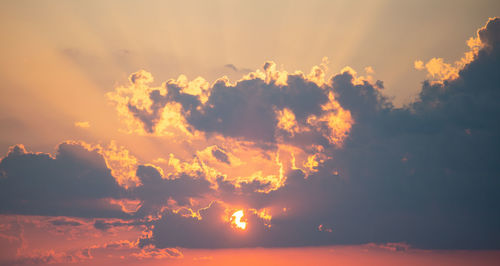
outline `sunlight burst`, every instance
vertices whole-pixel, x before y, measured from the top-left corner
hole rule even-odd
[[[232,214],[231,219],[235,227],[244,230],[246,227],[247,222],[241,221],[241,220],[244,215],[243,210],[239,210]]]

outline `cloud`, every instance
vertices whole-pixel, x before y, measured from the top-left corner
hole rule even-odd
[[[155,222],[151,237],[141,241],[161,247],[184,246],[194,248],[212,248],[229,247],[385,243],[406,243],[384,245],[390,249],[413,247],[429,249],[488,249],[500,247],[500,232],[497,225],[500,220],[499,195],[500,182],[498,178],[500,154],[499,127],[500,107],[497,102],[500,97],[500,55],[499,51],[500,19],[492,19],[478,33],[482,45],[460,69],[457,76],[448,76],[440,82],[424,81],[418,100],[403,108],[395,108],[381,92],[378,85],[362,79],[348,70],[334,76],[327,86],[334,96],[335,103],[350,113],[354,122],[341,146],[325,144],[323,153],[327,156],[313,164],[316,171],[306,174],[304,169],[287,169],[285,183],[275,190],[265,193],[254,191],[245,192],[237,185],[219,180],[220,199],[230,205],[213,204],[200,212],[201,219],[166,210],[161,219]],[[216,131],[226,136],[239,137],[254,141],[275,141],[276,115],[269,106],[288,107],[299,122],[312,114],[320,115],[328,97],[322,88],[307,82],[303,76],[287,75],[286,83],[276,84],[283,73],[270,73],[262,80],[251,78],[233,85],[224,82],[214,83],[206,108],[200,117],[206,118],[204,124],[189,116],[187,120],[200,131]],[[249,231],[245,234],[237,234],[222,220],[228,209],[236,208],[239,203],[247,209]],[[266,221],[248,211],[253,208],[270,210],[270,227],[266,226]],[[295,105],[292,90],[311,93]],[[241,121],[255,127],[241,125],[245,130],[235,131]],[[239,120],[229,118],[233,116],[248,118]],[[278,105],[282,96],[286,104]],[[192,117],[196,108],[189,109]],[[332,230],[318,230],[319,226]],[[235,121],[226,124],[220,121]],[[213,122],[219,126],[211,128]],[[235,115],[241,109],[245,111]]]
[[[461,70],[458,77],[439,83],[424,82],[419,98],[407,108],[397,109],[385,104],[383,100],[361,90],[349,91],[348,97],[343,97],[343,91],[357,89],[348,83],[334,83],[334,88],[339,94],[338,100],[343,107],[351,111],[358,123],[354,125],[343,149],[336,151],[330,164],[339,170],[339,175],[347,179],[349,183],[338,196],[344,202],[341,207],[331,208],[335,232],[352,232],[351,240],[357,235],[362,235],[364,241],[385,242],[396,242],[407,241],[410,245],[423,248],[498,248],[500,244],[497,239],[500,232],[494,225],[500,218],[496,204],[500,199],[494,190],[499,188],[498,172],[499,142],[497,137],[500,133],[497,119],[500,109],[496,102],[500,97],[499,89],[500,79],[496,73],[500,70],[499,43],[490,42],[486,48],[479,50],[474,59]],[[500,19],[491,19],[482,31],[487,35],[498,36]]]
[[[370,243],[365,245],[366,247],[374,249],[381,249],[390,251],[395,252],[402,252],[406,251],[410,249],[410,247],[408,244],[404,243],[390,243],[380,244]]]
[[[50,221],[51,224],[55,226],[81,226],[82,224],[82,223],[76,220],[74,220],[63,218],[58,218],[60,219],[55,219]]]
[[[132,253],[131,256],[136,258],[139,259],[151,259],[149,258],[158,259],[173,258],[178,259],[182,259],[183,255],[178,249],[172,248],[168,248],[160,249],[152,247],[146,247],[148,248],[143,248],[138,251],[140,252]]]
[[[118,252],[121,256],[122,259],[135,260],[158,259],[183,259],[183,254],[179,249],[175,248],[157,248],[151,245],[142,247],[138,247],[138,241],[119,240],[121,241],[115,241],[91,247],[89,250],[93,253],[103,253],[108,256],[112,256],[114,252]]]
[[[70,252],[57,252],[53,250],[50,250],[42,252],[38,252],[31,254],[18,256],[16,259],[4,261],[5,265],[30,265],[37,264],[35,265],[46,264],[69,264],[81,262],[92,258],[89,253],[88,249],[87,249]]]
[[[470,50],[466,52],[463,57],[453,63],[445,63],[443,58],[431,58],[426,64],[421,60],[415,60],[414,65],[415,69],[420,70],[426,70],[430,79],[434,83],[443,83],[444,81],[456,79],[458,78],[462,69],[475,60],[480,50],[486,51],[489,50],[498,43],[498,38],[494,34],[499,30],[494,28],[498,27],[494,21],[498,18],[491,18],[485,27],[478,30],[476,36],[471,38],[466,42]]]
[[[8,153],[0,162],[0,188],[1,196],[0,213],[51,216],[63,216],[115,218],[135,218],[139,219],[157,212],[170,201],[175,202],[176,206],[191,206],[193,199],[203,197],[207,194],[213,193],[212,184],[204,177],[202,172],[195,172],[195,176],[180,173],[169,179],[163,176],[163,170],[153,165],[142,165],[126,150],[113,142],[106,147],[92,146],[82,142],[64,142],[58,145],[56,155],[28,152],[23,145],[12,146]],[[56,226],[77,225],[79,222],[60,218],[52,221]],[[222,151],[218,150],[220,154],[216,153],[220,160],[228,159]]]
[[[103,231],[105,231],[112,228],[120,227],[137,226],[146,224],[143,222],[137,221],[133,221],[113,220],[109,220],[99,219],[94,222],[94,228]]]
[[[247,225],[246,229],[242,230],[231,225],[231,216],[237,209],[228,208],[224,203],[218,202],[213,202],[210,206],[199,211],[199,217],[187,216],[167,210],[162,213],[162,218],[153,223],[152,238],[142,238],[139,245],[153,245],[160,248],[176,247],[199,248],[230,248],[245,247],[268,246],[291,246],[300,245],[298,240],[305,238],[321,243],[320,232],[316,232],[316,235],[303,235],[301,231],[291,234],[290,227],[285,224],[276,227],[267,225],[266,220],[261,217],[257,213],[247,209],[243,218]]]
[[[268,193],[255,192],[254,190],[236,192],[233,188],[223,188],[231,195],[221,195],[221,201],[214,202],[207,207],[198,211],[199,215],[188,215],[167,209],[161,214],[161,218],[152,222],[152,237],[140,240],[144,244],[153,244],[159,247],[216,248],[243,247],[265,247],[322,245],[335,243],[335,235],[325,231],[318,230],[318,226],[322,223],[325,228],[331,228],[332,220],[326,212],[318,217],[318,211],[329,211],[329,209],[321,209],[328,206],[329,201],[335,197],[329,194],[338,180],[331,178],[327,180],[310,176],[305,180],[302,171],[298,170],[288,176],[287,184],[279,189]],[[243,209],[245,214],[244,219],[247,224],[246,230],[241,232],[231,226],[230,216],[238,209]]]
[[[225,163],[230,164],[229,158],[228,157],[226,153],[220,149],[213,149],[212,151],[212,155],[218,160]]]
[[[4,257],[0,258],[3,265],[23,265],[56,264],[73,264],[77,263],[90,264],[101,263],[104,258],[109,262],[110,259],[116,259],[132,261],[175,259],[180,259],[184,257],[181,251],[175,248],[168,248],[160,249],[150,246],[139,248],[137,241],[121,240],[108,242],[103,244],[95,245],[85,248],[71,249],[63,251],[50,250],[35,250],[21,254],[15,257],[11,258]]]
[[[12,261],[16,259],[16,255],[23,246],[24,241],[23,234],[23,228],[17,220],[12,220],[2,219],[0,222],[0,245],[3,249],[0,249],[0,262],[6,265],[6,261]]]
[[[295,116],[297,125],[307,128],[309,132],[314,132],[320,125],[313,125],[309,123],[313,118],[326,116],[330,111],[321,107],[328,103],[328,88],[322,88],[302,74],[288,74],[284,72],[274,71],[274,63],[268,62],[264,67],[266,74],[259,77],[250,77],[233,85],[222,80],[215,83],[211,90],[210,96],[206,104],[199,107],[200,111],[196,110],[197,106],[184,111],[190,112],[186,119],[196,129],[205,132],[212,132],[221,134],[225,136],[243,139],[256,142],[277,142],[281,131],[278,127],[278,115],[277,111],[285,109],[289,110]],[[331,132],[336,128],[330,127]],[[279,83],[286,82],[286,84]],[[335,132],[328,133],[335,134]]]
[[[187,175],[182,175],[172,179],[165,179],[156,167],[142,165],[138,167],[137,174],[140,178],[143,185],[134,189],[133,194],[142,200],[142,204],[136,214],[137,217],[146,216],[160,210],[163,206],[167,205],[169,199],[179,206],[191,206],[191,200],[194,198],[199,198],[211,192],[211,184],[203,177],[194,178]]]
[[[282,71],[277,71],[274,62],[267,62],[261,71],[252,72],[235,84],[221,78],[211,85],[202,80],[189,82],[182,78],[167,81],[160,88],[139,86],[135,82],[128,88],[119,87],[107,96],[116,103],[118,112],[123,116],[128,125],[135,125],[133,130],[151,134],[173,134],[177,131],[182,131],[188,140],[192,135],[207,134],[218,134],[228,137],[256,142],[273,143],[284,141],[292,142],[296,139],[308,139],[316,145],[325,145],[325,141],[340,143],[343,139],[329,136],[341,136],[349,130],[345,127],[354,121],[349,121],[348,112],[337,105],[333,96],[329,96],[331,89],[320,80],[324,75],[322,68],[315,67],[309,76],[299,72],[292,74]],[[297,125],[304,129],[290,138],[278,127],[280,111],[284,110],[295,117]],[[138,71],[130,76],[140,75],[147,75]],[[347,114],[341,117],[339,113]]]
[[[107,202],[107,198],[123,198],[125,192],[123,188],[119,186],[99,151],[80,143],[70,142],[59,144],[55,158],[49,154],[28,152],[22,145],[13,146],[5,157],[0,161],[0,171],[2,175],[0,182],[1,199],[0,212],[8,213],[44,215],[95,216],[123,216],[122,211]]]
[[[234,71],[235,72],[247,73],[252,71],[251,69],[245,68],[239,68],[237,67],[233,64],[227,64],[223,66],[227,68],[228,68]]]
[[[285,172],[294,167],[304,168],[315,172],[314,165],[328,156],[323,151],[332,146],[341,146],[355,121],[348,110],[344,109],[337,101],[332,87],[324,80],[326,65],[315,66],[308,75],[301,72],[289,73],[283,70],[277,70],[275,62],[266,62],[261,70],[250,73],[234,84],[223,78],[210,84],[201,78],[189,81],[183,76],[166,81],[159,87],[151,86],[145,83],[132,83],[127,87],[119,87],[107,95],[116,105],[117,110],[131,133],[166,137],[176,143],[182,143],[197,151],[192,161],[181,160],[171,154],[167,166],[176,168],[173,176],[189,175],[193,177],[201,174],[215,186],[217,178],[221,177],[232,182],[251,182],[255,180],[272,183],[271,189],[275,189],[283,184]],[[146,75],[141,71],[131,75],[130,77]],[[203,147],[203,143],[210,143],[214,148]]]
[[[108,98],[114,103],[119,114],[127,124],[128,133],[165,135],[172,136],[177,134],[184,137],[193,135],[186,123],[185,118],[179,113],[182,107],[180,104],[169,102],[165,95],[166,91],[164,87],[148,87],[154,81],[151,73],[141,70],[131,74],[129,78],[130,83],[130,87],[118,87],[114,91],[107,94]],[[187,82],[185,76],[181,76],[175,82],[181,84],[186,91],[203,95],[199,88],[206,88],[206,81],[201,79],[190,82]],[[189,94],[179,96],[187,100],[194,100],[194,96]],[[195,92],[189,89],[196,86]]]
[[[368,74],[374,74],[375,72],[372,66],[368,66],[364,68],[365,72]]]
[[[144,70],[140,70],[140,71],[133,73],[129,78],[130,82],[134,84],[145,84],[153,82],[154,79],[150,73]]]
[[[500,18],[491,19],[469,42],[471,49],[458,64],[448,65],[438,58],[425,65],[422,60],[415,63],[416,68],[431,70],[438,73],[423,83],[418,99],[403,108],[396,108],[382,92],[383,82],[359,76],[349,67],[325,81],[325,69],[317,66],[308,74],[278,70],[273,62],[266,62],[261,70],[250,73],[235,83],[222,78],[211,84],[200,78],[188,82],[184,76],[164,82],[160,87],[152,86],[153,76],[145,71],[132,73],[128,87],[120,87],[108,94],[131,133],[160,136],[173,141],[182,140],[192,153],[192,158],[179,158],[172,154],[162,161],[165,167],[138,163],[135,157],[114,144],[104,148],[69,142],[59,145],[57,155],[27,152],[22,145],[14,146],[0,163],[0,212],[5,213],[99,217],[124,217],[128,220],[96,220],[94,227],[103,231],[122,226],[139,226],[147,229],[136,246],[143,249],[136,256],[146,258],[176,256],[175,247],[200,248],[263,247],[382,243],[388,244],[369,244],[383,249],[402,250],[412,247],[428,249],[500,249],[499,171],[500,149],[498,118],[500,114],[500,47]],[[236,210],[244,210],[247,231],[236,231],[230,217]],[[60,225],[71,226],[71,222],[59,220]]]
[[[235,65],[231,64],[227,64],[223,66],[231,69],[236,72],[238,71],[238,69]]]

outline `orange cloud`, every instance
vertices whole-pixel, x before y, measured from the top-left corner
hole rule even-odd
[[[446,80],[453,80],[458,78],[461,70],[475,59],[481,49],[485,48],[489,44],[481,39],[481,33],[486,31],[486,26],[485,26],[477,30],[476,36],[468,39],[466,43],[469,49],[460,59],[452,63],[446,63],[443,58],[432,58],[426,63],[420,60],[416,60],[414,63],[414,68],[418,70],[426,70],[430,79],[435,83],[442,83]],[[488,22],[493,21],[491,17]]]
[[[199,134],[199,132],[193,132],[186,122],[184,117],[181,113],[181,106],[177,103],[166,103],[162,106],[159,106],[152,97],[151,93],[155,92],[156,97],[160,97],[167,94],[166,86],[154,87],[148,86],[154,80],[150,72],[141,70],[130,75],[129,79],[131,84],[127,87],[117,87],[114,91],[107,94],[108,99],[115,104],[118,113],[127,126],[127,133],[136,133],[141,135],[152,134],[163,136],[172,136],[179,135],[183,137],[193,138]],[[204,86],[202,81],[197,80],[192,83],[186,81],[185,76],[180,76],[177,81],[171,80],[168,83],[177,85],[183,88],[185,92],[198,94],[199,98],[203,96],[202,89]]]
[[[111,170],[112,175],[120,185],[126,188],[134,187],[140,185],[140,182],[136,175],[138,161],[135,157],[130,154],[128,150],[121,146],[117,146],[116,142],[112,141],[108,146],[104,147],[97,146],[105,160],[107,165]]]

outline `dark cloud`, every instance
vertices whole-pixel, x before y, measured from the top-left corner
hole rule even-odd
[[[327,243],[326,239],[331,238],[331,234],[325,233],[318,230],[317,227],[309,228],[306,222],[309,218],[305,217],[293,221],[289,220],[282,221],[279,219],[274,220],[272,227],[267,226],[264,220],[254,213],[248,211],[246,215],[247,228],[243,231],[239,231],[222,218],[232,215],[227,213],[226,208],[223,204],[214,201],[208,208],[200,210],[200,218],[185,216],[168,211],[164,212],[162,218],[154,223],[153,233],[151,238],[145,238],[141,239],[140,245],[148,245],[152,244],[159,248],[174,247],[201,248],[222,248],[255,247],[315,245]],[[297,228],[303,228],[297,232]]]
[[[306,176],[299,170],[289,172],[285,186],[266,194],[251,190],[245,192],[219,179],[220,198],[233,203],[246,203],[254,208],[287,208],[286,213],[275,212],[269,228],[264,221],[247,211],[249,228],[246,234],[238,235],[220,219],[225,209],[217,203],[200,212],[202,219],[187,217],[168,211],[155,224],[152,237],[142,241],[162,247],[182,246],[196,248],[341,244],[386,243],[408,243],[385,246],[398,250],[410,246],[429,249],[485,249],[500,248],[500,140],[500,106],[498,102],[500,98],[500,19],[493,19],[478,33],[484,45],[473,61],[462,69],[458,78],[440,83],[424,82],[418,100],[404,108],[395,108],[380,92],[380,84],[354,82],[354,75],[347,71],[332,78],[330,85],[342,107],[350,111],[356,121],[342,147],[329,147],[327,153],[332,156],[318,167],[318,172]],[[317,108],[326,97],[323,91],[299,77],[289,76],[288,86],[277,86],[256,80],[241,81],[234,88],[217,82],[203,114],[192,112],[188,119],[193,126],[205,131],[217,131],[225,135],[272,141],[275,122],[271,106],[291,108],[299,120],[309,114],[321,112]],[[236,117],[245,117],[249,125],[257,125],[254,129],[237,122]]]
[[[385,110],[389,110],[392,109],[392,104],[380,93],[380,89],[376,85],[370,84],[367,80],[362,84],[353,84],[354,75],[349,72],[345,72],[332,78],[331,83],[337,97],[336,98],[343,107],[351,112],[357,124],[363,124],[373,122],[376,116]]]
[[[238,71],[238,68],[233,64],[227,64],[223,66],[231,69],[236,72]]]
[[[0,213],[59,216],[100,217],[119,217],[126,218],[131,216],[123,212],[118,205],[109,203],[108,199],[138,199],[142,202],[140,208],[133,216],[139,218],[155,212],[167,203],[167,199],[174,199],[178,205],[189,205],[190,198],[202,197],[212,191],[210,184],[204,177],[193,177],[182,174],[171,179],[165,179],[156,167],[145,165],[139,165],[136,173],[141,182],[140,186],[126,190],[118,185],[103,157],[97,150],[92,150],[77,143],[66,142],[59,145],[55,158],[48,154],[27,152],[22,145],[13,146],[0,163],[0,186],[1,198]],[[76,221],[53,220],[54,225],[78,225]]]
[[[371,93],[366,87],[353,86],[348,83],[338,83],[338,76],[333,79],[333,88],[339,94],[338,100],[342,106],[350,110],[358,123],[354,125],[343,149],[335,151],[330,166],[338,170],[348,181],[337,194],[338,200],[330,200],[332,222],[338,233],[337,242],[407,242],[413,246],[424,248],[500,248],[500,229],[497,225],[500,220],[500,198],[497,192],[500,187],[500,142],[498,138],[500,131],[498,120],[500,113],[500,75],[499,44],[498,39],[488,39],[486,48],[482,49],[474,60],[461,71],[459,78],[439,84],[424,83],[418,100],[405,109],[396,109],[386,104],[384,99]],[[480,36],[500,36],[499,18],[489,22]]]
[[[154,90],[149,95],[152,102],[153,103],[149,110],[145,108],[140,108],[130,103],[128,105],[128,110],[132,113],[134,117],[138,119],[143,123],[145,131],[149,133],[153,133],[155,125],[158,123],[163,109],[167,102],[167,97],[162,96],[158,90]],[[142,72],[138,72],[133,74],[132,74],[130,78],[131,82],[135,83],[142,79],[146,79],[144,76],[147,74],[138,75]]]
[[[241,72],[243,73],[247,72],[251,72],[251,69],[245,68],[239,68],[237,67],[233,64],[227,64],[223,66],[227,68],[228,68],[234,71],[235,72]]]
[[[0,190],[1,194],[0,213],[9,214],[17,214],[55,216],[136,218],[140,219],[157,211],[166,204],[169,199],[174,200],[178,206],[190,206],[190,198],[197,198],[214,191],[210,187],[211,183],[199,173],[201,177],[193,177],[183,174],[168,179],[163,177],[159,170],[153,166],[145,165],[138,165],[136,173],[141,182],[140,186],[131,188],[127,190],[118,185],[100,152],[96,149],[86,147],[79,143],[66,142],[59,145],[55,158],[49,154],[28,152],[22,145],[13,146],[5,157],[0,161]],[[122,200],[140,200],[140,207],[134,214],[126,214],[118,204],[109,201],[109,199]],[[61,219],[52,220],[53,225],[68,225],[79,226],[77,221]],[[221,150],[220,158],[225,159]]]
[[[197,129],[207,132],[215,132],[232,137],[239,137],[254,141],[275,142],[278,119],[275,111],[288,107],[294,114],[299,122],[305,124],[305,119],[311,115],[322,115],[321,105],[327,101],[327,92],[312,82],[299,75],[288,75],[288,85],[267,84],[264,80],[258,79],[244,80],[239,82],[234,86],[221,82],[216,83],[213,87],[207,103],[201,110],[191,109],[190,114],[187,118],[188,122]]]
[[[228,157],[226,153],[220,149],[212,149],[212,155],[218,160],[225,163],[230,164],[229,158]]]
[[[194,178],[184,174],[172,179],[165,179],[162,175],[155,167],[140,165],[137,170],[137,176],[140,178],[143,185],[134,189],[133,194],[135,196],[142,200],[142,205],[135,215],[139,217],[145,216],[158,210],[163,206],[167,204],[167,200],[172,199],[178,204],[182,206],[190,206],[189,198],[195,198],[202,197],[212,191],[210,187],[211,184],[204,177]]]
[[[56,157],[52,157],[48,154],[27,152],[23,146],[14,146],[0,162],[0,172],[2,176],[0,180],[0,212],[9,213],[43,215],[90,216],[121,216],[125,215],[118,209],[107,203],[106,198],[119,198],[123,196],[124,191],[116,182],[106,165],[104,160],[97,150],[89,150],[77,143],[63,143],[58,146]]]
[[[80,222],[75,220],[71,220],[64,218],[58,218],[60,219],[56,219],[49,221],[50,223],[51,224],[55,226],[80,226],[83,224]]]
[[[200,218],[185,215],[168,210],[163,213],[161,219],[152,222],[152,237],[140,240],[143,245],[152,244],[161,248],[169,247],[204,248],[256,247],[299,246],[335,244],[335,235],[329,232],[318,229],[320,224],[331,224],[332,219],[328,209],[321,209],[329,204],[334,197],[331,192],[338,180],[331,178],[323,178],[305,179],[302,171],[295,171],[290,174],[286,185],[278,190],[270,193],[255,192],[258,187],[263,186],[257,182],[248,183],[255,189],[249,190],[244,188],[237,190],[233,185],[219,181],[220,186],[225,185],[219,189],[229,193],[219,197],[232,205],[251,206],[255,208],[264,207],[281,207],[270,222],[259,216],[255,210],[245,210],[245,217],[247,225],[246,230],[241,232],[231,226],[229,221],[222,219],[225,217],[229,219],[232,213],[224,203],[214,202],[207,208],[199,211]],[[281,211],[283,207],[288,208],[288,211]],[[318,211],[323,213],[318,215]]]
[[[150,108],[140,108],[131,103],[127,104],[129,112],[142,123],[146,132],[153,133],[156,125],[160,122],[162,112],[168,103],[181,103],[183,114],[192,129],[200,130],[209,133],[219,133],[225,136],[245,139],[256,142],[263,142],[274,143],[276,139],[278,119],[277,111],[287,108],[292,111],[299,124],[307,125],[306,119],[311,115],[319,116],[327,112],[320,107],[327,102],[329,90],[321,87],[301,74],[289,74],[286,78],[286,84],[279,84],[276,80],[266,81],[259,77],[242,80],[236,84],[232,85],[222,80],[215,82],[210,89],[210,95],[207,102],[202,103],[199,97],[184,92],[176,81],[170,80],[165,83],[167,94],[162,94],[159,89],[152,89],[149,93],[149,97],[152,103]],[[269,70],[274,63],[268,62],[265,69]],[[269,79],[274,74],[268,73]]]
[[[99,230],[105,231],[111,228],[117,227],[132,226],[138,226],[143,225],[146,223],[139,221],[134,221],[116,220],[110,221],[102,219],[99,219],[94,222],[94,228],[98,229]]]

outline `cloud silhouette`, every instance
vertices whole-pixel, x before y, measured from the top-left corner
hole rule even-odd
[[[169,158],[167,172],[156,166],[134,162],[124,167],[129,183],[112,173],[122,173],[107,164],[106,153],[75,143],[61,143],[55,157],[45,154],[28,152],[20,145],[13,147],[0,163],[0,212],[5,213],[113,218],[125,217],[130,220],[113,222],[103,219],[95,222],[94,227],[103,230],[119,226],[142,226],[148,228],[138,245],[146,250],[137,256],[178,256],[168,248],[180,247],[195,248],[264,247],[345,244],[392,243],[379,247],[396,250],[411,247],[431,249],[500,249],[500,140],[500,104],[500,19],[494,17],[479,32],[465,61],[454,66],[453,75],[439,75],[439,79],[424,81],[418,98],[406,107],[396,108],[382,92],[383,82],[364,79],[348,68],[325,82],[323,69],[316,67],[308,74],[277,71],[274,62],[265,62],[263,69],[249,74],[234,84],[223,78],[211,84],[201,79],[188,82],[184,77],[167,81],[160,87],[151,86],[153,79],[150,73],[142,71],[131,74],[129,87],[120,87],[108,95],[131,132],[185,139],[187,143],[195,139],[206,145],[195,152],[192,161],[181,161],[172,154]],[[244,210],[248,230],[240,231],[231,226],[231,214],[240,209]],[[140,201],[137,210],[127,212],[108,199]],[[277,173],[268,175],[266,162],[274,166]],[[54,220],[55,224],[78,225],[70,221]],[[255,172],[242,174],[242,168],[253,168]]]
[[[10,213],[44,215],[93,216],[123,216],[122,212],[115,206],[108,203],[107,198],[119,198],[124,197],[124,189],[119,186],[105,162],[101,154],[96,150],[89,149],[78,143],[66,142],[59,145],[55,157],[48,154],[27,152],[23,145],[13,146],[7,155],[0,161],[0,171],[3,175],[0,179],[1,200],[0,209],[1,213]]]
[[[190,133],[201,132],[208,134],[220,134],[227,137],[237,138],[259,143],[273,144],[279,142],[308,141],[316,145],[327,145],[335,143],[341,143],[353,122],[348,111],[343,110],[336,102],[333,96],[331,87],[320,82],[320,77],[324,76],[324,70],[316,66],[309,75],[298,72],[292,74],[277,70],[274,62],[266,62],[263,67],[263,71],[252,72],[235,84],[231,84],[227,79],[220,79],[210,86],[204,79],[188,82],[181,78],[177,80],[168,80],[160,88],[150,87],[135,82],[128,88],[121,87],[107,95],[117,105],[117,109],[129,125],[138,124],[145,133],[154,134],[174,133],[165,124],[178,128]],[[131,75],[131,80],[135,80],[135,76],[152,76],[143,70]],[[294,124],[286,126],[282,117],[285,112],[291,118],[286,121]],[[163,132],[160,127],[168,132]]]
[[[465,65],[457,77],[439,82],[424,82],[418,99],[405,108],[395,108],[380,92],[379,85],[357,79],[354,73],[346,71],[333,77],[329,82],[337,102],[352,114],[355,122],[342,146],[329,146],[325,152],[331,156],[317,166],[318,171],[306,175],[301,169],[288,172],[285,185],[268,193],[244,192],[231,184],[220,182],[221,199],[232,203],[245,203],[254,208],[268,208],[274,212],[270,227],[266,227],[264,220],[250,216],[248,225],[257,228],[244,237],[237,238],[228,226],[224,226],[220,218],[224,211],[219,205],[213,205],[200,214],[202,219],[187,217],[167,211],[155,224],[151,238],[142,241],[163,247],[180,246],[202,248],[237,246],[268,246],[377,243],[406,243],[414,247],[432,249],[488,249],[500,247],[500,211],[499,180],[500,164],[500,125],[497,120],[500,115],[500,59],[499,54],[500,18],[490,20],[478,33],[482,46],[471,62]],[[276,125],[266,102],[280,103],[279,97],[272,93],[273,88],[262,92],[256,88],[270,86],[262,81],[251,80],[237,84],[245,90],[230,90],[222,83],[216,84],[210,97],[211,107],[201,116],[216,117],[223,121],[235,121],[228,112],[242,107],[241,115],[258,117],[254,123],[271,127]],[[322,112],[314,108],[326,98],[324,93],[318,89],[318,99],[314,97],[315,86],[298,78],[301,89],[309,88],[312,94],[296,105],[285,105],[295,112],[298,121],[309,114]],[[206,131],[217,130],[226,135],[272,141],[272,130],[260,134],[232,131],[234,123],[221,122],[211,130],[211,123],[201,126],[190,117],[191,123]],[[241,92],[249,102],[235,104]],[[249,104],[256,104],[260,109],[256,112]],[[266,95],[254,103],[251,98]],[[181,225],[182,231],[172,232]],[[293,83],[288,75],[288,86]],[[331,230],[319,230],[320,226]]]
[[[173,200],[179,205],[188,205],[191,198],[201,197],[212,190],[208,181],[202,177],[192,177],[184,174],[171,179],[164,178],[158,169],[153,166],[137,164],[135,174],[140,183],[128,189],[118,183],[120,177],[111,175],[114,171],[120,173],[119,169],[111,169],[108,165],[118,158],[116,154],[112,154],[108,151],[95,148],[81,142],[62,142],[58,147],[54,158],[49,154],[27,152],[23,145],[14,145],[0,163],[0,190],[1,194],[0,213],[36,215],[117,218],[141,218],[157,211],[166,204],[169,199]],[[123,208],[127,201],[140,201],[136,211],[130,211]],[[73,221],[55,220],[53,222],[60,225],[75,225]]]

